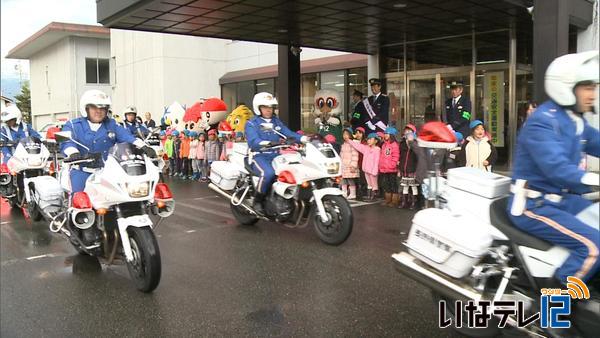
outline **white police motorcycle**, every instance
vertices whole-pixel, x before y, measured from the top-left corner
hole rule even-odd
[[[122,143],[113,146],[109,151],[107,159],[103,161],[101,154],[89,154],[75,161],[64,161],[59,180],[64,189],[70,193],[69,169],[78,165],[79,169],[92,173],[87,180],[84,191],[66,195],[62,212],[54,218],[50,225],[50,230],[67,236],[78,252],[104,259],[107,265],[125,259],[130,275],[139,291],[151,292],[158,286],[161,275],[161,260],[159,247],[154,232],[155,226],[148,213],[160,216],[159,223],[174,212],[175,205],[171,191],[167,185],[159,182],[159,171],[150,158],[132,144]],[[58,142],[72,140],[70,132],[60,132],[55,135]]]
[[[2,146],[14,147],[14,152],[8,163],[0,167],[0,194],[6,199],[13,208],[25,208],[33,221],[39,221],[44,217],[49,218],[60,209],[62,200],[62,190],[54,183],[55,179],[49,173],[49,159],[51,155],[44,143],[38,137],[28,136],[16,142],[2,142]]]
[[[209,188],[230,200],[231,212],[238,222],[244,225],[253,225],[260,219],[274,221],[290,228],[304,228],[312,221],[316,234],[325,244],[339,245],[346,241],[352,232],[353,224],[352,210],[342,191],[334,184],[341,174],[341,161],[339,156],[330,144],[314,140],[299,148],[290,143],[266,147],[261,151],[288,150],[274,158],[272,164],[278,178],[273,184],[264,202],[265,215],[259,215],[253,208],[253,198],[260,175],[254,171],[251,165],[252,158],[256,153],[251,151],[246,143],[235,143],[227,161],[212,162]],[[264,130],[272,130],[283,138],[288,139],[269,123],[263,123],[260,127]]]
[[[513,225],[507,215],[507,202],[511,186],[511,178],[471,168],[449,169],[447,181],[438,175],[428,178],[427,184],[434,195],[437,208],[423,209],[414,216],[408,237],[404,244],[406,250],[393,254],[392,259],[399,272],[432,290],[434,301],[445,300],[446,317],[452,318],[454,329],[465,335],[477,337],[491,337],[510,332],[540,337],[554,336],[547,328],[542,328],[539,321],[526,327],[519,327],[518,314],[508,316],[505,328],[499,328],[501,316],[492,316],[486,328],[469,327],[466,313],[456,311],[455,301],[504,301],[522,303],[526,318],[540,310],[541,285],[547,286],[555,271],[568,257],[569,251],[528,234]],[[600,303],[596,300],[579,301],[571,318],[572,325],[585,337],[596,337],[600,329]],[[598,203],[577,217],[589,224],[598,224]],[[436,143],[437,148],[450,148],[453,144]],[[599,285],[598,275],[589,283]],[[432,148],[431,143],[424,146]]]

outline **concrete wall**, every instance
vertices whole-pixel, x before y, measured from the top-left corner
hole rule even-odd
[[[66,38],[53,45],[32,56],[30,60],[30,81],[32,116],[32,123],[34,127],[39,128],[50,119],[52,119],[52,113],[76,111],[71,99],[72,89],[70,85],[73,71],[71,66],[70,57],[70,39]]]

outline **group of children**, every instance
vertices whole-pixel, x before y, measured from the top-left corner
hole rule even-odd
[[[412,124],[407,124],[397,140],[398,132],[396,128],[390,126],[382,133],[373,133],[365,134],[365,128],[359,127],[353,130],[349,127],[343,130],[343,142],[341,146],[340,155],[342,163],[342,183],[341,187],[348,199],[356,199],[361,198],[367,201],[375,201],[382,195],[384,199],[383,205],[414,210],[418,206],[419,194],[419,187],[426,175],[427,166],[421,165],[426,163],[427,150],[419,147],[416,138],[417,128]],[[467,166],[489,171],[497,158],[496,151],[481,121],[476,120],[470,123],[471,133],[464,142],[462,134],[455,132],[459,144],[456,148],[441,152],[443,158],[440,158],[442,174],[452,167]]]
[[[179,177],[184,179],[197,180],[203,182],[207,182],[210,174],[210,164],[215,161],[226,160],[226,156],[232,148],[234,142],[245,142],[243,133],[228,133],[219,135],[216,130],[212,129],[206,133],[186,130],[182,132],[175,130],[167,130],[162,136],[164,153],[168,159],[168,165],[165,169],[167,175],[174,177]]]
[[[324,136],[325,142],[331,143],[340,154],[342,165],[342,179],[341,188],[348,200],[360,199],[373,202],[383,196],[383,205],[413,210],[417,208],[419,197],[419,188],[427,174],[426,157],[427,151],[419,147],[416,140],[417,128],[412,124],[407,124],[399,136],[397,129],[391,126],[386,129],[384,133],[368,133],[361,127],[354,129],[347,127],[343,131],[340,142],[331,134]],[[245,142],[243,133],[219,133],[215,130],[210,130],[206,133],[186,130],[180,133],[176,130],[168,130],[162,136],[164,151],[169,160],[168,171],[169,176],[206,182],[209,176],[210,164],[215,161],[226,160],[234,142]],[[476,119],[470,123],[471,133],[464,141],[461,133],[455,132],[458,143],[457,147],[441,153],[440,161],[442,174],[452,167],[467,166],[490,171],[497,158],[496,151],[482,122]]]

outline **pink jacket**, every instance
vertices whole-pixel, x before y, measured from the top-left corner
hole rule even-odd
[[[399,160],[400,154],[399,146],[397,142],[385,141],[382,146],[380,154],[379,167],[379,173],[397,173],[397,165]]]
[[[353,141],[348,143],[355,149],[363,154],[362,170],[366,173],[372,175],[377,175],[379,171],[380,148],[376,146],[373,147]]]
[[[356,178],[360,177],[359,166],[358,168],[359,157],[359,153],[349,144],[351,141],[349,142],[344,142],[342,145],[340,155],[342,163],[342,178]]]
[[[196,159],[200,159],[202,160],[206,159],[205,150],[205,141],[199,141],[196,150]]]

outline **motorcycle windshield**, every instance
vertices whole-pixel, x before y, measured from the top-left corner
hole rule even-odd
[[[35,155],[39,155],[41,152],[41,146],[42,144],[40,139],[36,137],[30,136],[20,140],[19,143],[26,150],[28,154]]]
[[[143,151],[139,149],[133,145],[128,143],[121,143],[113,145],[109,151],[109,155],[113,157],[119,164],[127,174],[133,176],[137,176],[146,174],[146,169]]]

